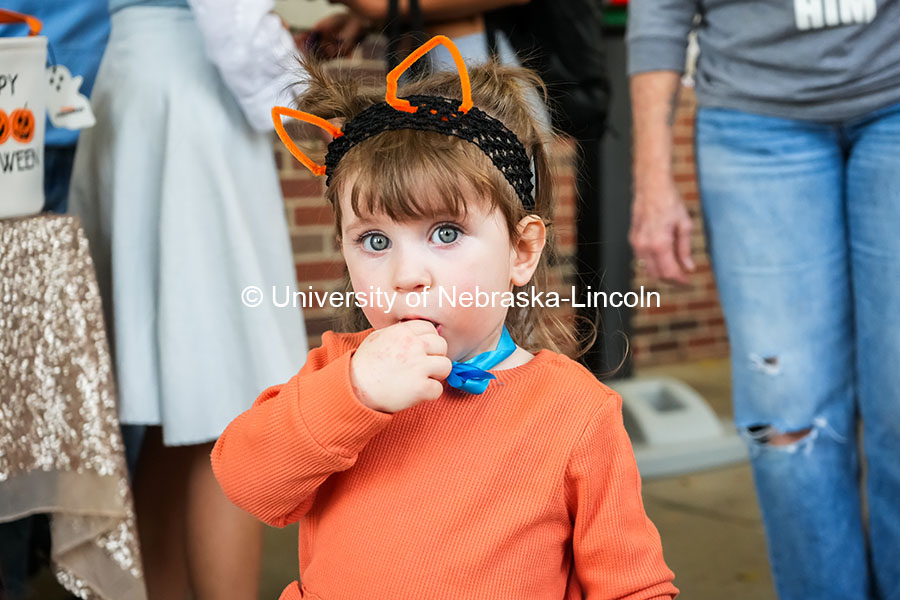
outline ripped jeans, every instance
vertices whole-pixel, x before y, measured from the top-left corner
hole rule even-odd
[[[829,124],[761,116],[733,110],[702,108],[696,119],[696,155],[707,239],[731,342],[735,421],[747,441],[766,533],[776,589],[782,600],[835,600],[900,599],[900,396],[900,107],[900,103],[859,118]],[[862,417],[870,534],[863,527],[856,417]],[[769,443],[775,433],[809,433],[784,446]]]

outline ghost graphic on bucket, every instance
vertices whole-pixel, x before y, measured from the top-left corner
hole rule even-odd
[[[80,75],[73,77],[67,67],[58,64],[46,68],[46,72],[48,84],[47,101],[47,110],[50,121],[55,127],[75,130],[94,126],[95,120],[88,99],[78,92],[84,79]]]

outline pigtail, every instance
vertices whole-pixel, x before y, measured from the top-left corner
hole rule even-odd
[[[349,120],[366,108],[383,99],[384,93],[376,88],[364,88],[356,72],[336,66],[334,62],[326,63],[309,56],[300,56],[299,67],[304,74],[301,80],[306,89],[297,99],[297,109],[317,115],[325,119],[338,119]]]

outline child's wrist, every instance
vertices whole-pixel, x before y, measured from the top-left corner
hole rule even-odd
[[[350,380],[351,388],[357,400],[364,406],[377,412],[388,413],[384,408],[374,401],[371,397],[358,382],[358,377],[355,371],[355,355],[351,357],[350,366]]]

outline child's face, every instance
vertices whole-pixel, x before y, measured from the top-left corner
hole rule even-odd
[[[354,291],[360,295],[377,289],[396,299],[390,310],[383,296],[381,306],[363,307],[364,314],[376,330],[406,320],[419,318],[432,321],[448,345],[448,357],[452,360],[466,360],[482,352],[496,348],[508,308],[503,306],[499,298],[483,307],[451,306],[450,299],[465,292],[508,292],[516,285],[524,285],[530,280],[543,246],[544,225],[535,216],[524,219],[540,229],[540,244],[536,247],[511,244],[508,228],[502,213],[480,197],[467,202],[468,213],[459,218],[448,215],[395,222],[383,214],[366,214],[361,218],[355,215],[346,194],[341,194],[342,226],[342,251],[347,264]],[[416,306],[415,299],[425,299]]]

